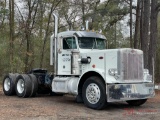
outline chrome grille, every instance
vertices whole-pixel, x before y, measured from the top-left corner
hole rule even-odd
[[[121,56],[122,62],[121,61],[122,65],[123,69],[122,67],[123,79],[126,80],[143,80],[143,52],[139,50],[128,49],[126,50],[122,50],[121,52],[122,58]]]

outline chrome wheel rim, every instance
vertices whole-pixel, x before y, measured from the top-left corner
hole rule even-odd
[[[97,84],[93,83],[92,83],[90,84],[89,84],[86,90],[86,97],[88,101],[92,104],[94,104],[98,103],[98,102],[100,98],[100,90]]]
[[[24,80],[23,79],[19,79],[17,83],[17,89],[18,93],[21,93],[19,94],[23,93],[24,89]]]
[[[11,86],[10,79],[8,78],[7,77],[4,81],[4,89],[5,91],[9,91]]]

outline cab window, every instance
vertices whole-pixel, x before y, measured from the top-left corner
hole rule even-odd
[[[77,49],[76,41],[74,37],[66,37],[68,38],[64,38],[63,41],[63,49]]]

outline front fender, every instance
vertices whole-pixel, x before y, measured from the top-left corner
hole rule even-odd
[[[104,80],[105,82],[105,72],[103,70],[99,69],[89,69],[86,71],[80,76],[79,81],[81,80],[81,79],[86,73],[91,72],[95,72],[99,74]],[[94,76],[94,75],[93,74],[93,76]]]
[[[90,69],[86,71],[80,76],[79,81],[80,82],[81,79],[86,73],[91,72],[95,72],[99,74],[103,79],[106,84],[109,83],[115,83],[118,81],[114,78],[115,77],[108,74],[105,74],[105,71],[104,71],[100,69],[96,69],[92,70],[94,69]],[[94,75],[93,74],[93,76],[94,76]],[[79,84],[80,83],[78,83],[78,84]]]
[[[99,75],[97,76],[101,76],[105,84],[110,83],[109,81],[111,81],[112,84],[114,80],[115,83],[116,79],[112,76],[108,75],[106,75],[104,70],[98,69],[89,69],[86,71],[80,76],[78,81],[77,82],[77,89],[78,93],[82,91],[82,88],[84,83],[87,79],[89,77]]]

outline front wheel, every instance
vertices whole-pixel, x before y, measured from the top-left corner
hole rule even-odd
[[[147,101],[147,99],[143,99],[141,100],[132,100],[126,101],[129,105],[134,106],[139,106],[143,104]]]
[[[82,93],[83,100],[85,105],[90,108],[95,109],[103,109],[105,107],[106,101],[106,92],[105,83],[103,83],[102,79],[96,76],[92,77],[91,77],[86,80],[83,86]]]

